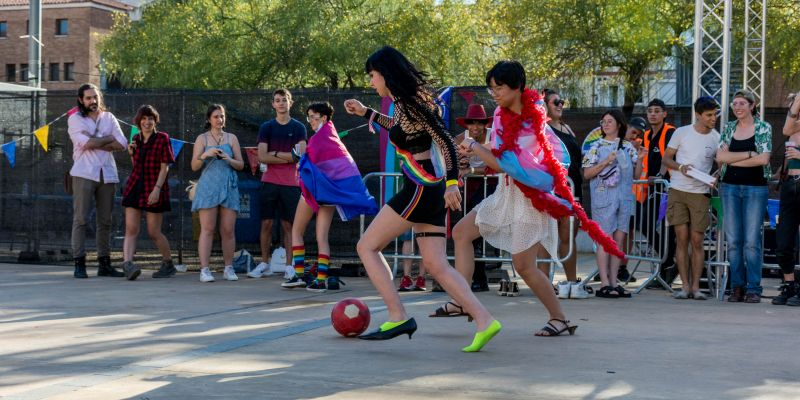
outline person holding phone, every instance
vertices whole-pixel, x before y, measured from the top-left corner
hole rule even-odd
[[[220,222],[219,231],[222,244],[224,267],[224,279],[231,281],[239,280],[232,266],[235,247],[234,228],[240,204],[240,198],[238,188],[238,177],[236,172],[245,168],[238,139],[234,134],[223,131],[226,118],[224,105],[219,104],[211,104],[206,113],[206,132],[198,136],[194,145],[191,166],[193,171],[203,170],[197,184],[195,197],[192,203],[192,212],[199,212],[201,231],[198,243],[198,251],[201,264],[200,282],[213,282],[215,279],[210,270],[210,255],[218,217]]]

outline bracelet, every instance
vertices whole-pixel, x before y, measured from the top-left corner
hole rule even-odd
[[[458,185],[458,180],[456,179],[451,179],[446,181],[446,187],[449,188],[449,187],[454,185]]]

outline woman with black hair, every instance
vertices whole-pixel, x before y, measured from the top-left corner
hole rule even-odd
[[[362,116],[389,130],[390,139],[402,161],[404,176],[404,187],[383,207],[359,240],[357,250],[371,280],[387,304],[389,319],[376,330],[358,337],[367,340],[387,340],[402,334],[412,335],[417,330],[416,321],[408,316],[393,285],[392,274],[380,251],[392,240],[413,226],[421,256],[428,271],[476,322],[478,331],[471,345],[461,349],[466,352],[477,352],[501,329],[501,325],[477,299],[471,291],[467,282],[459,273],[450,267],[446,257],[446,232],[445,223],[446,209],[460,210],[461,197],[458,186],[457,154],[453,140],[446,131],[434,101],[434,95],[425,72],[419,70],[398,50],[386,45],[371,55],[366,62],[365,71],[370,75],[370,84],[381,97],[390,96],[395,102],[395,118],[389,118],[353,99],[344,102],[348,113]],[[439,152],[444,160],[444,172],[434,165]]]
[[[577,160],[581,159],[581,148],[573,131],[563,120],[563,108],[565,103],[557,91],[550,89],[543,89],[543,99],[547,109],[548,125],[556,135],[565,145],[571,161],[568,170],[568,175],[573,183],[574,197],[580,201],[583,197],[582,191],[583,181],[580,164]],[[583,299],[589,296],[585,288],[585,282],[580,282],[577,276],[577,252],[574,245],[577,237],[577,224],[571,228],[568,218],[560,218],[558,222],[558,231],[559,239],[558,250],[559,258],[567,253],[570,247],[570,241],[573,241],[573,250],[570,256],[565,260],[564,269],[567,280],[558,283],[558,297],[562,299]],[[542,263],[538,266],[546,275],[550,276],[550,263]],[[546,259],[547,255],[542,250],[539,254],[540,258]]]
[[[628,128],[621,110],[609,110],[603,114],[600,123],[602,131],[601,138],[594,142],[584,156],[582,163],[584,178],[590,181],[592,219],[597,222],[605,233],[612,235],[621,250],[629,232],[630,219],[634,211],[633,177],[641,174],[644,148],[640,149],[640,155],[632,144],[623,138]],[[621,260],[608,254],[605,249],[597,248],[596,257],[602,285],[601,289],[596,292],[596,296],[609,298],[632,297],[617,281],[617,276]]]

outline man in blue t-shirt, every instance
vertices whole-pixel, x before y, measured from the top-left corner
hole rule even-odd
[[[291,239],[292,223],[300,196],[297,163],[292,155],[292,151],[299,143],[298,154],[304,153],[307,140],[306,126],[299,121],[290,117],[289,111],[292,104],[291,93],[285,89],[278,89],[273,92],[272,106],[276,112],[276,117],[262,124],[258,136],[258,154],[259,162],[267,164],[267,169],[261,177],[262,185],[260,192],[260,210],[262,219],[260,237],[260,244],[262,255],[262,261],[248,276],[258,278],[267,270],[270,253],[273,219],[281,218],[283,240],[289,264],[292,246]]]

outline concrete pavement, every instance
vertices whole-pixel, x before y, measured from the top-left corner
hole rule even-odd
[[[480,293],[479,298],[505,326],[503,330],[480,354],[461,354],[460,348],[470,343],[475,328],[463,318],[427,318],[428,314],[447,298],[441,293],[403,293],[402,299],[420,327],[412,341],[402,337],[381,343],[342,338],[330,327],[329,314],[333,304],[344,297],[361,297],[372,308],[372,330],[386,318],[385,308],[367,278],[345,278],[344,290],[322,294],[279,288],[281,279],[273,277],[226,282],[199,284],[197,273],[183,273],[172,279],[154,280],[147,271],[136,282],[92,276],[87,280],[73,280],[70,267],[0,264],[0,397],[6,399],[376,399],[428,399],[432,397],[474,399],[541,398],[555,399],[674,398],[742,399],[800,399],[800,361],[796,352],[800,327],[800,308],[771,306],[766,298],[761,304],[733,304],[715,301],[674,300],[663,290],[646,290],[630,299],[565,300],[561,303],[571,321],[579,326],[575,337],[537,338],[532,333],[546,322],[545,310],[526,288],[519,298],[498,297],[494,292]],[[764,285],[774,294],[777,280],[765,280]]]

